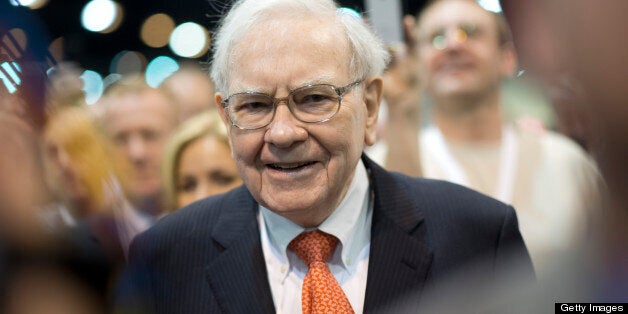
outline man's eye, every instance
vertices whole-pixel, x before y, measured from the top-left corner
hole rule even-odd
[[[431,42],[433,46],[437,49],[443,49],[446,47],[447,41],[446,36],[444,35],[438,35],[434,37],[433,37]]]
[[[463,31],[469,38],[473,38],[478,36],[479,35],[479,31],[476,25],[469,23],[465,23],[460,25],[459,29]]]
[[[328,95],[324,94],[307,94],[300,98],[297,102],[301,104],[317,103],[324,102],[331,100],[332,97]]]
[[[125,144],[129,141],[128,140],[129,137],[127,133],[118,133],[114,135],[114,142],[117,144]]]
[[[261,101],[245,101],[240,103],[239,103],[234,107],[234,111],[236,112],[249,113],[254,113],[265,112],[271,109],[272,108],[272,104],[267,102]]]
[[[437,30],[428,34],[430,35],[426,37],[428,39],[430,43],[432,43],[436,40],[441,40],[441,38],[445,38],[446,36],[446,30],[443,28],[441,28]]]
[[[142,138],[147,141],[150,141],[158,139],[160,136],[159,132],[152,130],[143,130],[141,133]]]

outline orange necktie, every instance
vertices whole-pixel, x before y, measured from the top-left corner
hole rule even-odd
[[[309,268],[302,285],[302,308],[303,314],[338,313],[355,313],[341,287],[329,269],[326,263],[338,242],[338,239],[332,235],[316,230],[315,231],[303,232],[290,242],[289,246]]]

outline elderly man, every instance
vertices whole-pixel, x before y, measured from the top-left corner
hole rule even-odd
[[[517,227],[516,216],[512,208],[473,191],[447,183],[412,178],[387,172],[362,155],[363,149],[374,142],[382,83],[380,76],[389,57],[381,43],[361,20],[338,9],[332,0],[244,0],[236,3],[223,21],[216,35],[212,73],[217,89],[216,99],[224,121],[228,126],[233,155],[244,185],[225,194],[195,203],[160,220],[153,228],[137,237],[131,250],[132,298],[157,313],[200,313],[217,312],[240,313],[336,313],[389,312],[398,305],[417,306],[425,286],[432,287],[445,277],[458,272],[475,270],[483,280],[507,269],[507,260],[514,254],[527,273],[531,274],[531,264]]]

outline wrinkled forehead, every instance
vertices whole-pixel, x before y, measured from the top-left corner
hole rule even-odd
[[[445,29],[453,27],[457,27],[463,24],[471,24],[486,29],[487,32],[492,32],[497,33],[497,25],[496,20],[492,13],[485,10],[473,0],[444,0],[436,2],[429,6],[419,15],[417,23],[417,29],[420,34],[428,34],[441,29]]]
[[[337,63],[336,69],[340,72],[348,71],[352,50],[341,24],[332,17],[320,16],[293,16],[279,15],[272,18],[268,17],[259,20],[251,26],[249,30],[242,35],[232,48],[229,58],[229,79],[228,86],[232,86],[239,77],[271,71],[283,71],[287,70],[301,71],[314,70],[323,66],[328,66],[330,62]]]
[[[113,96],[105,100],[104,104],[105,108],[103,117],[105,124],[110,126],[115,124],[121,119],[139,124],[139,121],[156,121],[163,125],[165,129],[178,124],[178,110],[175,104],[166,96],[162,93],[155,90],[145,90],[138,93],[127,93]]]

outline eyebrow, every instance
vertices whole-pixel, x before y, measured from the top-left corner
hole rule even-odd
[[[337,77],[330,75],[323,75],[319,77],[308,81],[301,82],[301,84],[293,88],[291,88],[291,90],[304,86],[308,85],[321,84],[334,84],[330,83]]]
[[[436,26],[431,28],[423,27],[424,31],[420,31],[421,33],[426,32],[432,32],[436,30],[440,30],[447,29],[451,27],[459,27],[463,25],[473,25],[477,27],[482,27],[482,28],[486,27],[486,23],[480,20],[461,20],[463,21],[458,21],[457,23],[449,25],[444,25],[440,24]]]
[[[293,86],[289,86],[289,91],[292,91],[298,88],[310,85],[324,84],[335,85],[331,83],[336,76],[330,75],[322,75],[322,76],[309,80],[300,82],[299,84]],[[260,93],[270,95],[275,94],[270,92],[265,91],[261,88],[257,87],[252,87],[250,88],[246,88],[231,94],[240,93]]]

